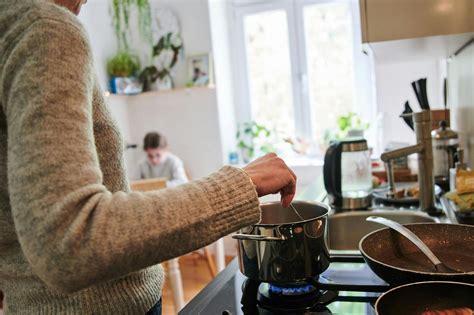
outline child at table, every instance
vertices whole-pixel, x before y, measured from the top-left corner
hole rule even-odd
[[[160,178],[167,178],[167,187],[174,187],[189,182],[185,172],[183,164],[180,158],[173,154],[168,149],[167,139],[162,135],[156,132],[151,132],[145,135],[143,148],[146,153],[147,158],[138,165],[138,174],[137,178],[141,179]]]

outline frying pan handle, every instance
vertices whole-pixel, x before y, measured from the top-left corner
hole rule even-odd
[[[240,240],[244,240],[261,241],[283,241],[287,239],[284,236],[276,237],[260,235],[247,234],[243,234],[240,233],[232,235],[232,238]]]
[[[307,280],[316,287],[323,290],[347,291],[364,292],[371,292],[376,293],[381,292],[385,292],[391,287],[382,280],[376,281],[373,280],[373,275],[363,276],[354,277],[353,273],[349,276],[345,275],[342,273],[339,275],[337,273],[330,275],[330,278],[326,278],[323,273],[318,279],[311,278]]]
[[[331,263],[365,263],[365,261],[361,255],[359,252],[359,254],[346,252],[342,251],[338,252],[335,252],[331,251],[330,255],[330,259]]]

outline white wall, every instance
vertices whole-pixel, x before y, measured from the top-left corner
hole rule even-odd
[[[141,150],[142,139],[146,132],[153,130],[161,131],[169,138],[170,146],[184,161],[192,177],[200,177],[217,169],[222,165],[230,145],[226,144],[226,153],[222,149],[221,131],[233,128],[232,114],[226,116],[230,103],[225,91],[217,96],[214,89],[195,89],[173,93],[155,93],[144,96],[126,97],[111,96],[108,100],[109,107],[118,122],[127,143],[135,143],[139,145],[138,150],[126,150],[126,160],[129,176],[133,173],[137,161],[142,157]],[[173,11],[179,19],[184,46],[185,56],[211,52],[212,48],[208,0],[151,0],[152,12],[158,7],[166,7]],[[108,90],[108,77],[106,71],[106,62],[117,50],[116,39],[110,13],[110,0],[94,0],[87,3],[79,17],[89,34],[98,77],[103,88]],[[186,61],[184,57],[175,67],[174,78],[176,87],[184,87],[187,80]],[[138,50],[144,50],[138,40],[139,36],[137,30],[132,29],[133,45]],[[224,108],[218,110],[217,97]],[[219,79],[226,83],[226,79],[220,72]],[[221,61],[218,55],[217,61]]]
[[[448,65],[448,85],[449,89],[448,94],[449,105],[452,110],[452,125],[455,130],[459,131],[461,143],[466,149],[468,155],[466,160],[471,168],[474,167],[474,44],[472,44],[451,60]]]
[[[215,89],[209,88],[193,88],[167,92],[151,93],[127,97],[111,95],[108,99],[109,107],[123,134],[126,142],[139,145],[137,149],[130,149],[126,151],[125,158],[127,166],[127,174],[132,179],[136,173],[136,166],[145,156],[142,150],[142,143],[146,132],[157,131],[167,136],[170,146],[170,150],[181,158],[189,175],[195,179],[205,176],[219,169],[224,164],[219,129],[219,124]]]
[[[414,143],[415,139],[414,133],[406,126],[402,119],[398,117],[403,110],[405,101],[409,100],[410,104],[414,111],[420,110],[416,97],[411,86],[411,82],[424,77],[428,78],[428,96],[431,108],[438,109],[443,107],[443,80],[447,75],[447,58],[451,55],[472,37],[472,33],[449,35],[390,41],[369,44],[375,56],[375,61],[377,104],[377,110],[383,114],[383,144],[393,141]]]
[[[158,7],[166,7],[171,9],[177,16],[180,22],[185,52],[185,56],[211,52],[211,41],[208,5],[207,0],[151,0],[152,10]],[[110,12],[110,0],[91,0],[84,6],[79,18],[83,23],[90,36],[97,72],[103,88],[108,88],[107,83],[108,79],[105,69],[107,60],[117,51],[115,32],[114,34]],[[186,82],[186,61],[184,58],[176,65],[174,79],[177,87],[184,87]],[[134,30],[134,37],[138,39],[138,32]]]
[[[415,134],[404,122],[399,116],[404,109],[404,104],[407,99],[413,110],[417,112],[421,110],[411,86],[411,82],[421,78],[427,77],[427,93],[431,108],[436,109],[443,107],[442,89],[440,87],[439,83],[445,75],[445,72],[442,60],[433,59],[429,60],[420,60],[412,62],[390,63],[376,64],[375,71],[376,71],[377,111],[383,113],[383,143],[384,147],[390,142],[404,142],[412,144],[415,143]]]
[[[219,108],[219,116],[220,128],[223,152],[223,159],[227,161],[229,152],[235,151],[236,145],[235,135],[236,133],[236,120],[235,113],[237,104],[234,87],[233,64],[233,58],[230,32],[229,17],[229,2],[221,0],[209,0],[209,15],[211,27],[212,43],[214,53],[215,75],[215,79],[218,84],[216,85]]]
[[[79,19],[83,24],[89,36],[92,49],[97,75],[103,89],[108,90],[108,76],[106,70],[106,62],[115,52],[117,48],[116,39],[109,12],[109,5],[110,1],[106,0],[94,0],[88,2],[83,8],[79,16]]]

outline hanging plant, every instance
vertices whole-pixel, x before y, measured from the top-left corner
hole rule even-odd
[[[118,48],[120,50],[129,50],[130,20],[133,6],[137,7],[138,17],[138,27],[141,38],[152,46],[152,29],[151,8],[149,0],[112,0],[112,17],[114,29],[117,38]]]
[[[250,121],[238,125],[238,130],[236,134],[237,146],[240,149],[243,160],[246,163],[250,162],[257,154],[264,154],[276,151],[270,140],[271,133],[270,129],[265,126],[254,121]]]
[[[139,32],[143,40],[151,45],[153,40],[152,31],[152,26],[151,9],[150,5],[149,0],[136,0],[136,4],[138,9],[138,14]]]

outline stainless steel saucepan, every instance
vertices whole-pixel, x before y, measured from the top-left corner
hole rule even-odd
[[[330,263],[329,252],[325,240],[326,226],[329,207],[321,203],[313,202],[295,201],[293,205],[303,220],[291,209],[282,207],[279,202],[266,203],[261,205],[262,219],[258,224],[242,229],[239,233],[232,236],[239,242],[239,259],[241,272],[250,279],[273,283],[295,283],[302,282],[306,279],[315,277],[327,269]]]

